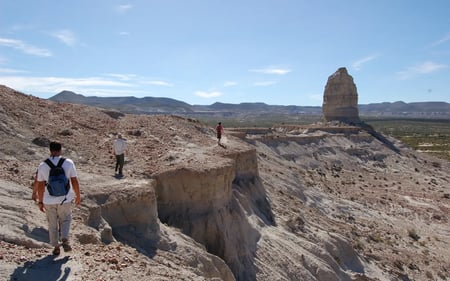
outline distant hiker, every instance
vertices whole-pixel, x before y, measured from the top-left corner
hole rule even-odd
[[[218,141],[218,145],[222,144],[221,143],[221,139],[222,135],[224,132],[224,128],[221,123],[222,122],[219,122],[216,127],[217,128],[215,128]]]
[[[67,252],[72,250],[69,241],[69,235],[72,216],[72,200],[78,206],[81,201],[79,183],[77,177],[76,167],[71,159],[61,157],[62,145],[57,142],[51,142],[49,146],[50,150],[50,157],[39,164],[37,175],[38,203],[41,211],[46,213],[48,223],[50,243],[54,248],[53,255],[60,255],[60,245]],[[61,238],[62,245],[58,244]]]
[[[118,138],[114,141],[113,146],[113,150],[116,160],[115,173],[117,174],[118,171],[118,176],[121,177],[123,176],[123,169],[125,158],[125,152],[127,148],[127,144],[125,139],[123,139],[121,134],[118,134]]]

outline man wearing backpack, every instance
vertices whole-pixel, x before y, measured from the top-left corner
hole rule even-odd
[[[51,142],[49,146],[50,150],[50,157],[39,165],[37,173],[38,197],[38,202],[40,210],[46,213],[48,223],[50,243],[54,248],[53,255],[60,255],[60,245],[67,252],[72,250],[69,242],[69,234],[72,217],[72,200],[78,206],[81,201],[79,183],[77,178],[77,174],[75,166],[72,160],[61,157],[61,153],[62,147],[60,143],[55,142]],[[61,238],[62,245],[58,244]]]

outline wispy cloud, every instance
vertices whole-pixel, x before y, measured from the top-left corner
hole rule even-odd
[[[253,72],[266,74],[283,75],[287,74],[291,72],[291,70],[287,68],[275,67],[266,67],[268,68],[256,69],[251,69],[250,72]]]
[[[165,81],[157,80],[150,80],[148,81],[142,81],[143,84],[145,84],[159,86],[171,87],[174,85],[170,83]]]
[[[73,46],[75,45],[77,40],[75,35],[74,34],[71,30],[57,30],[59,31],[51,32],[50,35],[56,38],[65,44],[72,47]]]
[[[0,83],[21,91],[28,92],[55,94],[64,90],[71,90],[86,95],[94,95],[100,92],[107,92],[111,94],[118,91],[131,94],[130,88],[134,88],[134,85],[130,83],[126,83],[100,77],[73,78],[61,77],[47,77],[13,76],[0,76]]]
[[[125,13],[132,9],[133,7],[133,5],[129,4],[121,4],[123,5],[119,5],[115,7],[116,11],[120,13]]]
[[[226,81],[223,86],[226,87],[230,87],[238,85],[238,83],[234,81]]]
[[[114,96],[118,97],[131,96],[135,96],[135,97],[149,94],[149,91],[148,91],[141,89],[135,89],[107,88],[83,87],[85,88],[76,89],[72,89],[74,92],[82,94],[86,96],[98,96],[109,97]]]
[[[123,81],[129,81],[134,80],[138,78],[138,75],[134,74],[125,74],[111,73],[107,73],[106,76],[113,77]]]
[[[0,46],[10,47],[11,48],[19,50],[27,54],[32,55],[39,56],[48,57],[52,56],[52,54],[49,50],[41,48],[36,47],[28,44],[20,40],[11,39],[7,38],[0,38]]]
[[[442,44],[448,41],[450,41],[450,33],[447,34],[440,39],[432,43],[431,46],[434,47]]]
[[[277,82],[275,81],[259,81],[261,82],[257,82],[253,83],[253,86],[260,87],[264,87],[271,86],[277,84]]]
[[[129,34],[129,32],[123,31],[119,32],[119,35],[122,36],[128,36]]]
[[[14,32],[25,30],[31,30],[36,28],[36,26],[32,24],[16,24],[11,27],[11,31]]]
[[[315,101],[323,101],[323,94],[309,94],[308,97],[308,99]]]
[[[197,96],[205,98],[212,98],[222,96],[222,93],[217,91],[208,91],[210,92],[204,91],[196,91],[195,94]]]
[[[141,84],[159,86],[171,87],[174,85],[166,81],[154,79],[145,78],[135,74],[125,74],[111,73],[107,73],[109,74],[105,74],[105,76],[112,77],[118,79],[122,81],[132,82],[137,84]]]
[[[21,70],[6,68],[0,68],[0,73],[14,74],[17,73],[23,73],[26,71]]]
[[[354,69],[359,71],[362,67],[365,64],[373,60],[379,56],[377,55],[370,55],[366,57],[365,57],[354,62],[352,65]]]
[[[421,64],[413,66],[410,67],[405,70],[397,72],[397,74],[400,78],[401,79],[408,79],[414,76],[423,74],[427,74],[435,72],[448,67],[447,65],[435,63],[430,61],[428,61]]]

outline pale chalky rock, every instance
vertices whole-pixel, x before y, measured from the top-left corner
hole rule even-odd
[[[347,72],[346,68],[342,67],[329,77],[325,88],[322,108],[325,121],[359,122],[358,103],[358,98],[357,89],[353,81],[353,78]]]

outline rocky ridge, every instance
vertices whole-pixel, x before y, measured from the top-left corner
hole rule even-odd
[[[170,116],[136,116],[84,106],[49,102],[0,86],[0,135],[2,142],[0,153],[0,244],[0,278],[15,280],[36,280],[42,274],[68,280],[117,280],[130,279],[163,280],[445,280],[450,277],[449,228],[448,224],[450,168],[449,163],[414,151],[393,139],[377,135],[368,129],[336,123],[302,127],[289,126],[267,129],[264,133],[253,130],[227,130],[226,150],[216,145],[213,130],[194,120]],[[83,205],[75,210],[73,230],[74,251],[56,258],[48,255],[45,217],[30,200],[30,186],[36,165],[48,154],[46,144],[55,138],[64,143],[65,155],[73,159],[77,165],[82,189]],[[127,178],[120,180],[113,178],[112,140],[118,131],[125,135],[130,145],[126,164]]]

